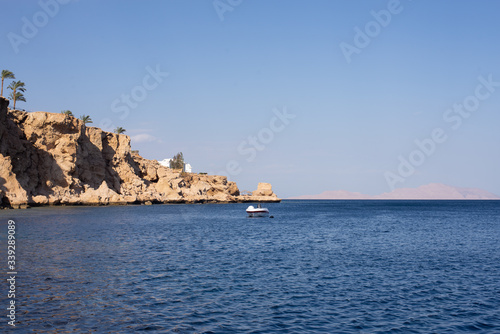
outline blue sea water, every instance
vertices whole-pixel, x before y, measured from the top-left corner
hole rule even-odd
[[[289,201],[266,205],[275,218],[246,218],[246,204],[170,205],[107,207],[64,207],[0,211],[2,276],[6,277],[7,219],[16,221],[16,331],[44,333],[94,332],[101,333],[126,333],[140,331],[178,333],[500,333],[500,201]],[[0,331],[12,330],[7,324],[7,285],[3,279],[0,307],[5,315],[0,325]]]

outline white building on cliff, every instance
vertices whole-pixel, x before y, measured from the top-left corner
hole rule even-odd
[[[172,159],[165,159],[157,162],[161,163],[159,164],[163,166],[170,168],[170,163]],[[183,171],[188,173],[192,173],[192,166],[188,163],[184,163],[184,166]]]

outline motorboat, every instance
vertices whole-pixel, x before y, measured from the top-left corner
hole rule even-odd
[[[249,206],[246,210],[246,211],[250,218],[251,217],[265,217],[269,216],[269,211],[267,208],[263,208],[262,209],[261,204],[258,204],[256,208],[253,206]]]

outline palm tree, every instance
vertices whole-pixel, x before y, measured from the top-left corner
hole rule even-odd
[[[3,89],[4,79],[15,79],[15,77],[13,73],[11,71],[7,70],[2,70],[1,75],[1,89],[0,96],[3,96]]]
[[[85,123],[83,124],[93,123],[90,116],[88,115],[83,115],[81,117],[80,115],[80,120],[81,120]]]
[[[26,89],[24,88],[25,84],[24,82],[18,81],[14,81],[7,87],[12,90],[12,92],[11,96],[13,100],[13,109],[15,109],[16,102],[17,96],[16,92],[25,92]]]
[[[121,134],[126,132],[126,129],[125,129],[121,127],[118,127],[113,131],[117,134]]]
[[[73,116],[74,117],[73,113],[69,110],[62,110],[61,113],[69,116]]]
[[[14,96],[14,92],[11,92],[11,94],[9,96],[10,99],[14,101],[13,108],[14,109],[15,109],[15,105],[17,101],[26,102],[26,100],[23,94],[19,91],[17,91]]]

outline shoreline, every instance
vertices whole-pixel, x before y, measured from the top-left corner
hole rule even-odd
[[[459,199],[448,198],[436,199],[414,198],[400,199],[390,198],[382,199],[384,198],[364,199],[347,199],[349,198],[343,199],[314,199],[308,198],[310,199],[290,198],[286,198],[282,200],[301,201],[500,201],[500,199],[496,198],[463,198]]]
[[[233,200],[220,200],[207,198],[205,199],[183,199],[163,201],[138,201],[127,203],[120,202],[98,203],[67,203],[45,204],[32,203],[16,204],[8,206],[0,206],[0,210],[23,210],[32,208],[47,207],[97,207],[120,206],[140,206],[163,205],[168,205],[183,204],[187,205],[200,204],[230,204],[253,203],[280,203],[283,199],[275,198],[263,198],[248,196],[250,198],[236,198]]]

